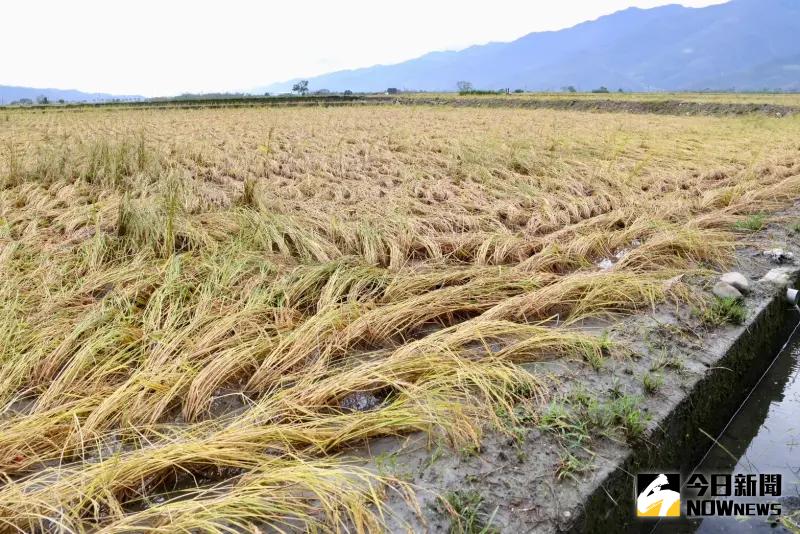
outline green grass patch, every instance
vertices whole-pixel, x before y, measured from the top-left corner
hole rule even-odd
[[[745,306],[740,299],[730,298],[715,298],[711,305],[701,312],[701,317],[702,321],[706,326],[713,327],[718,327],[727,324],[740,325],[744,323],[747,318],[747,311]]]
[[[762,214],[755,214],[736,222],[733,226],[734,230],[745,232],[755,232],[763,229],[766,223],[766,216]]]
[[[645,393],[649,395],[653,395],[657,393],[663,386],[664,381],[664,377],[659,373],[646,373],[643,378],[643,386]]]
[[[499,529],[491,526],[494,514],[489,515],[484,512],[484,498],[476,490],[458,490],[447,493],[441,497],[440,510],[450,516],[451,522],[448,534],[491,534],[500,533]]]

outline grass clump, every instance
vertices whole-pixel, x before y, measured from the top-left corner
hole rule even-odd
[[[657,372],[665,370],[675,371],[680,374],[685,372],[686,365],[684,359],[679,356],[667,353],[666,351],[662,351],[656,358],[651,366],[650,371]]]
[[[721,298],[715,297],[714,301],[701,312],[701,319],[704,324],[709,327],[718,327],[726,324],[741,325],[747,320],[747,311],[745,306],[741,299],[731,298]]]
[[[568,397],[551,402],[539,418],[539,428],[552,433],[558,438],[561,448],[555,474],[559,480],[571,479],[576,481],[578,476],[591,470],[593,463],[592,443],[597,439],[604,437],[616,440],[621,438],[633,443],[642,438],[645,433],[650,417],[640,409],[642,398],[625,394],[613,395],[610,399],[602,400],[579,387]]]
[[[586,408],[587,417],[598,430],[609,430],[621,435],[630,441],[636,441],[643,436],[650,418],[641,408],[642,398],[628,394],[624,394],[602,404],[594,398]]]
[[[484,499],[480,493],[474,490],[458,490],[447,493],[440,498],[440,511],[445,513],[451,520],[449,534],[499,534],[500,530],[491,525],[496,511],[489,515],[484,511]]]
[[[654,395],[663,387],[664,381],[664,377],[659,373],[646,373],[643,378],[643,388],[646,394],[650,395]]]
[[[559,461],[556,470],[556,479],[561,480],[570,479],[577,482],[579,475],[589,472],[593,465],[593,456],[580,453],[583,451],[564,449],[559,454]]]
[[[610,399],[602,400],[591,394],[579,390],[567,398],[552,402],[541,415],[539,423],[540,428],[555,433],[569,449],[582,448],[598,437],[604,436],[613,437],[623,437],[632,441],[641,437],[646,429],[649,417],[641,408],[641,398],[633,395],[621,394]]]
[[[562,400],[553,402],[546,408],[539,421],[539,427],[555,434],[567,447],[580,447],[592,439],[590,422],[580,408]]]
[[[756,232],[764,228],[766,221],[766,216],[762,214],[753,214],[742,220],[737,221],[733,226],[734,230],[745,232]]]

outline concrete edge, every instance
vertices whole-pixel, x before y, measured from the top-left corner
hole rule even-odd
[[[792,311],[784,300],[784,290],[775,289],[775,295],[756,306],[754,312],[745,324],[714,358],[705,376],[696,381],[689,392],[666,415],[659,419],[647,439],[633,446],[617,466],[598,478],[595,486],[589,493],[568,532],[575,533],[639,532],[649,530],[655,523],[637,520],[635,516],[634,478],[637,472],[675,471],[679,468],[682,475],[687,477],[711,444],[705,432],[715,437],[719,434],[783,345],[794,326],[789,320]],[[800,268],[794,268],[789,277],[795,284],[800,278]]]

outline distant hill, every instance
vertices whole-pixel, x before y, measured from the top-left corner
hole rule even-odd
[[[34,88],[15,86],[10,86],[0,85],[0,104],[6,104],[23,99],[29,99],[34,102],[40,96],[46,96],[52,103],[62,99],[66,102],[78,102],[85,101],[89,102],[102,101],[107,101],[115,99],[130,100],[135,100],[144,99],[144,97],[135,95],[115,95],[104,93],[88,93],[75,90],[67,90],[47,88]]]
[[[630,91],[800,89],[800,0],[733,0],[725,4],[696,8],[670,5],[649,9],[631,8],[559,31],[532,33],[510,43],[492,43],[455,52],[434,52],[406,62],[331,73],[310,79],[310,89],[382,91],[389,87],[412,90],[453,91],[460,80],[470,81],[476,89],[496,89],[557,90],[570,85],[584,91],[602,86]],[[287,92],[296,80],[260,87],[256,92]]]

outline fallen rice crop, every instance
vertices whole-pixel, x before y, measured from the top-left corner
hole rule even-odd
[[[426,432],[449,441],[453,449],[479,445],[483,431],[504,429],[496,413],[515,414],[514,405],[525,402],[534,414],[548,404],[548,379],[518,364],[559,358],[573,365],[599,366],[614,353],[613,340],[579,329],[584,319],[646,310],[664,301],[685,302],[698,298],[681,283],[681,274],[726,266],[747,222],[788,205],[800,195],[800,122],[794,117],[685,117],[414,106],[362,108],[142,109],[10,110],[0,129],[0,522],[7,531],[197,532],[257,531],[265,525],[286,531],[378,531],[384,522],[386,491],[409,496],[407,484],[359,466],[348,453],[374,437]]]

